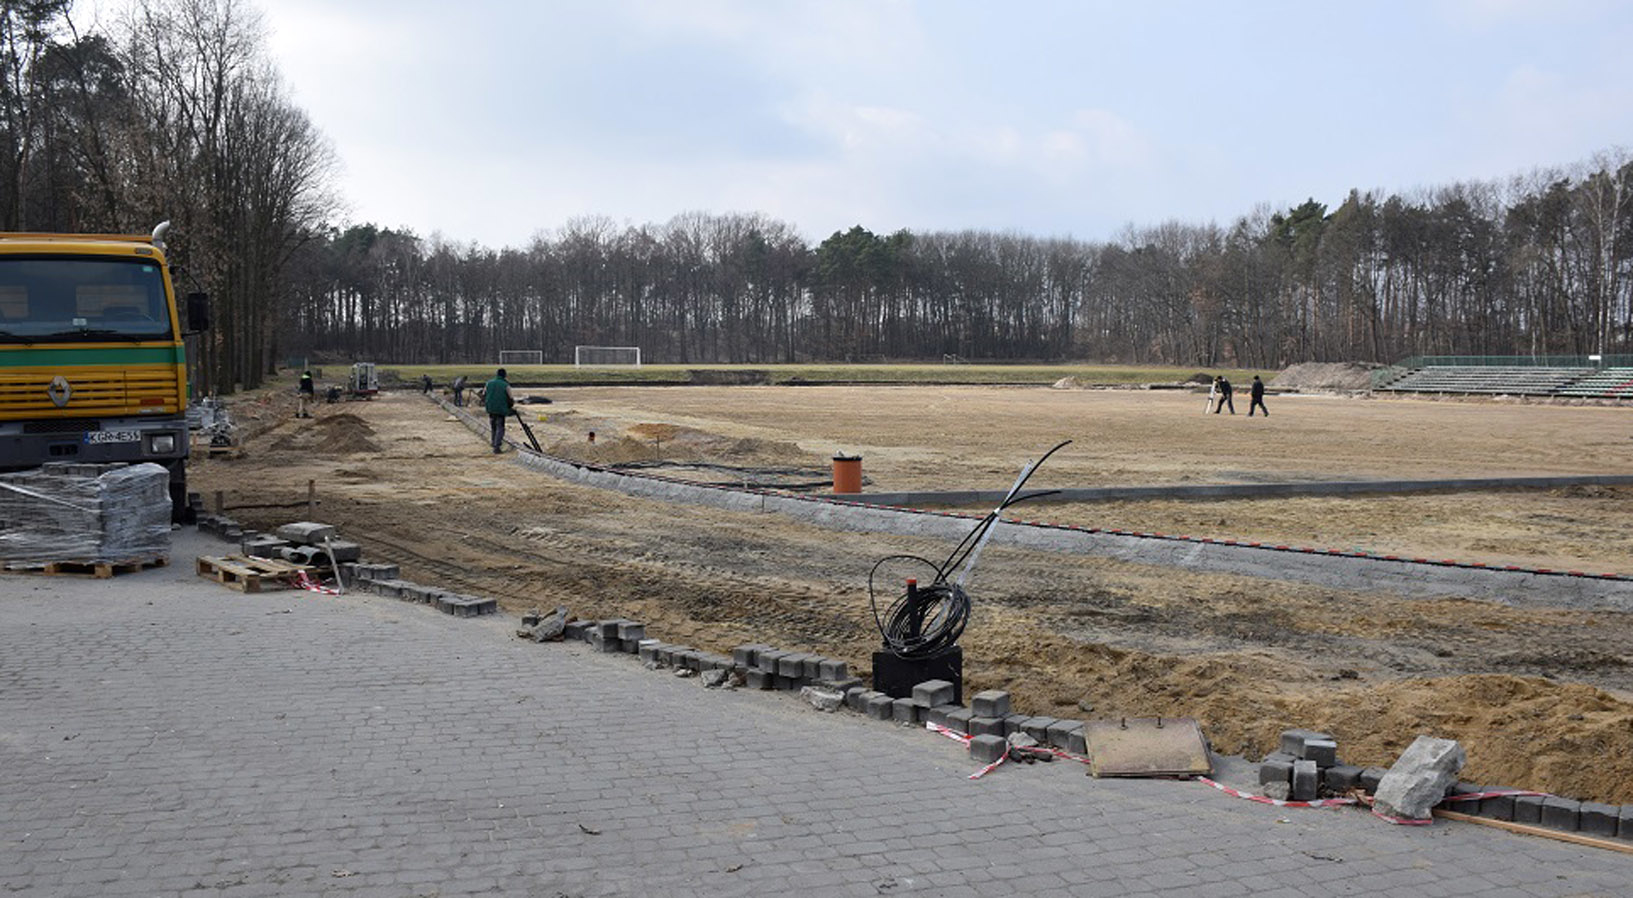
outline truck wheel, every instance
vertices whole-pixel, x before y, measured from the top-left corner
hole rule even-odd
[[[188,493],[186,475],[186,459],[177,459],[167,466],[170,474],[169,491],[172,507],[172,523],[186,525],[196,523],[196,515],[193,508],[188,503]]]

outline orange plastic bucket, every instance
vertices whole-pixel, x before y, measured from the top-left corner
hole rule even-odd
[[[834,494],[857,493],[862,492],[862,456],[851,456],[837,455],[833,457],[832,473],[833,489]]]

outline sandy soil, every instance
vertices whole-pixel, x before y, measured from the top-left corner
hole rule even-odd
[[[1258,756],[1290,725],[1331,730],[1347,762],[1385,765],[1420,732],[1459,738],[1469,750],[1465,779],[1633,803],[1633,628],[1628,615],[1447,599],[1422,600],[1019,550],[988,550],[972,583],[976,611],[964,639],[968,689],[1010,688],[1021,710],[1073,716],[1194,715],[1220,750]],[[1620,409],[1273,396],[1271,419],[1201,415],[1202,396],[1175,392],[973,388],[696,388],[556,389],[550,405],[525,407],[537,434],[559,454],[614,461],[720,465],[663,470],[714,479],[821,480],[834,451],[860,452],[874,489],[1007,488],[1021,466],[1061,439],[1076,439],[1034,477],[1033,486],[1560,473],[1633,473],[1633,415]],[[512,610],[565,604],[578,616],[629,615],[660,638],[723,651],[748,640],[842,657],[863,670],[877,642],[864,584],[874,559],[903,551],[939,559],[950,547],[914,539],[833,532],[773,517],[653,503],[560,483],[522,469],[416,394],[322,407],[316,421],[293,420],[282,396],[240,402],[233,410],[248,434],[241,457],[198,461],[195,489],[224,492],[235,517],[266,527],[300,514],[308,477],[317,481],[323,517],[366,545],[368,558],[397,561],[409,578],[497,596]],[[1094,524],[1577,567],[1624,568],[1633,529],[1626,491],[1597,489],[1369,499],[1046,506],[1050,520],[1075,515]]]

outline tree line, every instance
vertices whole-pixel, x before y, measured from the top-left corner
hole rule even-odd
[[[488,361],[504,349],[539,349],[552,363],[570,360],[574,345],[635,345],[648,361],[686,364],[920,360],[1083,361],[1274,368],[1301,361],[1390,361],[1407,355],[1633,353],[1633,159],[1617,149],[1565,168],[1399,193],[1353,191],[1333,209],[1313,199],[1286,210],[1260,206],[1227,225],[1174,222],[1134,227],[1102,242],[982,230],[875,233],[859,225],[812,244],[792,224],[759,214],[686,212],[664,223],[620,224],[598,215],[575,219],[519,248],[496,249],[367,224],[338,227],[329,145],[285,94],[247,0],[134,0],[114,24],[87,34],[74,27],[69,0],[0,0],[0,226],[10,230],[145,231],[161,218],[175,221],[170,253],[186,270],[181,287],[212,292],[219,324],[199,348],[197,379],[206,390],[253,386],[289,356],[413,363]]]
[[[84,32],[74,18],[71,0],[0,0],[0,230],[146,234],[163,219],[173,222],[166,245],[179,291],[211,294],[217,326],[189,341],[192,384],[205,392],[257,385],[279,355],[292,255],[322,230],[338,208],[328,180],[335,164],[327,142],[289,98],[268,55],[257,11],[241,0],[131,0],[108,25]]]

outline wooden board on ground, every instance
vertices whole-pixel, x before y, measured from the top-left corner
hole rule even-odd
[[[1085,723],[1085,739],[1091,762],[1090,772],[1095,776],[1148,776],[1203,775],[1211,772],[1211,762],[1201,730],[1194,718],[1131,718],[1112,720],[1096,720]]]
[[[214,579],[225,585],[243,592],[258,592],[267,587],[289,588],[294,575],[309,568],[280,560],[236,555],[221,556],[198,556],[197,561],[197,572],[199,576]]]
[[[132,573],[150,568],[167,566],[168,558],[163,556],[153,558],[95,562],[81,561],[55,561],[31,565],[6,566],[7,571],[38,572],[53,576],[82,576],[105,580],[119,574]]]

